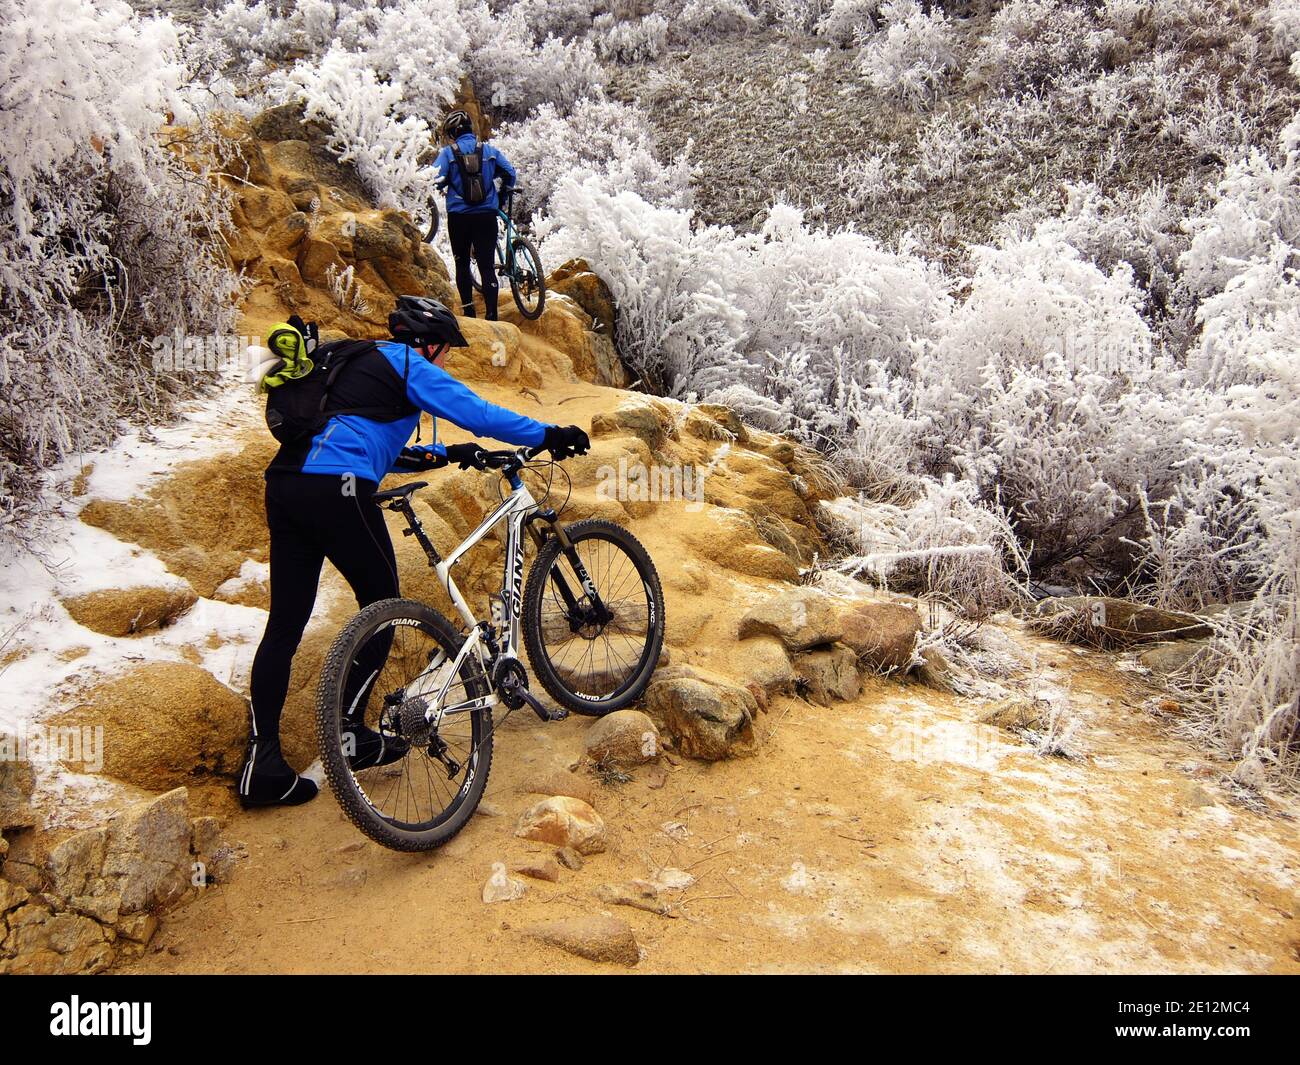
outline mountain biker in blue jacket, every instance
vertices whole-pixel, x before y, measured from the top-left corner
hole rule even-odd
[[[444,120],[443,131],[451,143],[442,148],[435,160],[434,167],[440,182],[445,182],[448,231],[456,272],[456,283],[464,314],[469,317],[475,316],[470,262],[472,256],[478,268],[487,320],[497,320],[498,286],[495,264],[495,249],[498,233],[497,213],[499,200],[494,180],[501,178],[503,192],[514,186],[517,177],[515,169],[503,153],[492,144],[477,141],[469,116],[462,110],[455,110]],[[473,167],[477,161],[481,169],[481,200],[473,203],[468,191],[472,180],[464,173],[466,165]]]
[[[432,299],[402,295],[388,321],[392,338],[349,358],[329,390],[326,410],[382,409],[398,415],[393,421],[377,421],[352,412],[332,415],[314,435],[284,443],[266,470],[266,510],[270,539],[270,609],[265,631],[253,662],[251,683],[252,723],[248,752],[236,786],[243,806],[298,805],[316,796],[317,784],[291,770],[281,752],[279,726],[294,657],[314,605],[322,564],[327,557],[351,586],[360,607],[400,594],[394,553],[381,510],[371,500],[386,473],[437,469],[454,462],[464,469],[477,465],[481,443],[406,447],[423,410],[477,434],[518,446],[544,446],[558,459],[589,450],[588,435],[576,426],[560,427],[533,420],[487,402],[443,369],[449,347],[467,345],[450,310]],[[388,764],[407,753],[365,725],[363,687],[377,675],[387,655],[387,647],[376,649],[377,661],[359,663],[345,700],[356,710],[344,717],[350,728],[351,765],[356,769]]]

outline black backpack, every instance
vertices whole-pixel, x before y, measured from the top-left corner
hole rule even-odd
[[[483,149],[481,143],[476,141],[474,151],[468,154],[462,153],[457,145],[452,143],[451,150],[461,174],[461,198],[467,205],[476,206],[483,204],[488,199],[488,186],[483,167]]]
[[[355,358],[377,348],[373,340],[344,340],[321,345],[312,353],[313,367],[309,373],[299,378],[288,380],[268,390],[265,417],[268,428],[277,441],[286,444],[309,439],[322,429],[331,417],[338,415],[356,415],[380,422],[396,421],[417,409],[409,404],[346,408],[329,407],[330,392],[341,372]],[[403,385],[407,375],[404,371]],[[407,356],[409,368],[409,347]]]

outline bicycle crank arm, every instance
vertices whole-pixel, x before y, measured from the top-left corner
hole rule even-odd
[[[551,710],[544,706],[515,676],[508,676],[502,681],[502,686],[511,698],[529,706],[543,722],[550,722],[563,720],[569,716],[569,712],[561,708]]]

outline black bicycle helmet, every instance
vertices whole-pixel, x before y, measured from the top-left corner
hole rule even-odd
[[[451,112],[443,122],[443,132],[450,139],[454,140],[464,134],[473,132],[473,125],[470,116],[463,110],[458,109]]]
[[[459,330],[455,317],[447,307],[433,299],[420,296],[403,295],[398,297],[396,308],[388,317],[389,331],[394,340],[417,347],[444,344],[464,348],[468,343]]]

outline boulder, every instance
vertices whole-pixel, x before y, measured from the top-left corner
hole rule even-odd
[[[138,585],[121,589],[106,589],[61,599],[63,606],[77,623],[96,632],[113,637],[124,637],[169,624],[189,609],[199,598],[187,583],[168,585]]]
[[[1138,655],[1139,662],[1156,674],[1164,677],[1204,675],[1211,667],[1211,640],[1197,639],[1154,644],[1148,647]]]
[[[522,929],[525,935],[591,961],[615,963],[634,967],[640,959],[640,950],[631,928],[626,922],[616,918],[601,916],[585,916],[532,925]]]
[[[660,400],[640,395],[629,395],[611,412],[599,412],[593,415],[590,434],[593,438],[603,436],[634,436],[642,440],[653,453],[665,443],[675,422],[674,414],[669,405]]]
[[[290,140],[310,140],[312,135],[305,123],[304,104],[300,99],[264,110],[250,120],[250,130],[257,140],[275,142]]]
[[[578,799],[594,807],[596,803],[595,787],[588,779],[562,769],[557,769],[533,779],[523,789],[528,792],[550,796],[565,796]]]
[[[740,621],[738,635],[742,640],[755,635],[777,636],[788,650],[796,652],[839,640],[843,634],[843,621],[834,599],[817,589],[805,587],[795,587],[770,598],[749,610]]]
[[[515,836],[552,844],[559,847],[570,847],[585,855],[603,852],[607,847],[606,829],[603,820],[589,804],[579,799],[566,796],[553,796],[535,804],[523,813],[516,827]]]
[[[55,911],[45,904],[32,901],[10,912],[6,918],[8,932],[0,946],[0,972],[16,975],[67,975],[97,973],[109,968],[116,954],[108,934],[96,920],[75,913]]]
[[[410,241],[396,221],[383,217],[377,224],[358,221],[353,238],[353,255],[358,261],[375,259],[410,260],[412,255]]]
[[[646,710],[673,739],[677,750],[686,756],[710,761],[751,752],[755,741],[753,723],[758,710],[757,700],[744,688],[687,676],[675,676],[671,667],[655,674],[647,691],[645,702]]]
[[[1107,597],[1078,596],[1047,599],[1038,604],[1028,622],[1029,628],[1039,634],[1087,646],[1106,648],[1117,648],[1162,641],[1209,638],[1214,634],[1212,626],[1197,616],[1183,612],[1168,610],[1126,600]]]
[[[591,320],[591,329],[613,337],[616,323],[616,306],[610,289],[584,259],[567,260],[547,277],[548,291],[567,296],[580,306]]]
[[[907,669],[912,662],[916,641],[921,629],[921,621],[916,610],[901,604],[868,602],[859,604],[842,613],[839,620],[843,631],[838,639],[853,650],[864,667],[879,672],[888,673]]]
[[[861,681],[855,652],[845,645],[838,643],[818,649],[796,656],[793,667],[806,686],[812,700],[823,705],[829,705],[835,701],[851,701],[857,698],[861,691]]]
[[[790,692],[795,685],[796,675],[789,656],[784,645],[777,637],[764,635],[748,637],[740,643],[736,663],[738,669],[743,670],[753,684],[767,696]]]
[[[651,718],[641,711],[629,709],[614,712],[597,719],[588,729],[585,740],[586,753],[593,761],[621,766],[634,766],[653,761],[659,754],[658,730]]]
[[[310,228],[308,216],[300,210],[296,209],[288,215],[275,221],[265,232],[263,240],[264,247],[274,253],[292,256],[307,236]]]
[[[305,282],[323,288],[330,284],[329,275],[332,268],[336,275],[343,272],[345,265],[338,249],[328,241],[309,236],[303,242],[298,252],[297,261],[300,274]]]
[[[161,791],[211,777],[233,778],[241,766],[248,733],[248,713],[246,701],[198,666],[180,662],[155,662],[136,667],[93,688],[83,702],[57,719],[60,725],[103,728],[103,771],[113,777],[152,791]]]
[[[288,178],[283,184],[283,189],[298,210],[307,213],[313,213],[319,210],[321,205],[320,189],[312,178],[299,176]]]
[[[107,880],[116,880],[121,899],[121,913],[162,912],[178,903],[190,889],[192,870],[191,844],[192,834],[187,789],[180,787],[113,817],[108,824],[102,876]]]

